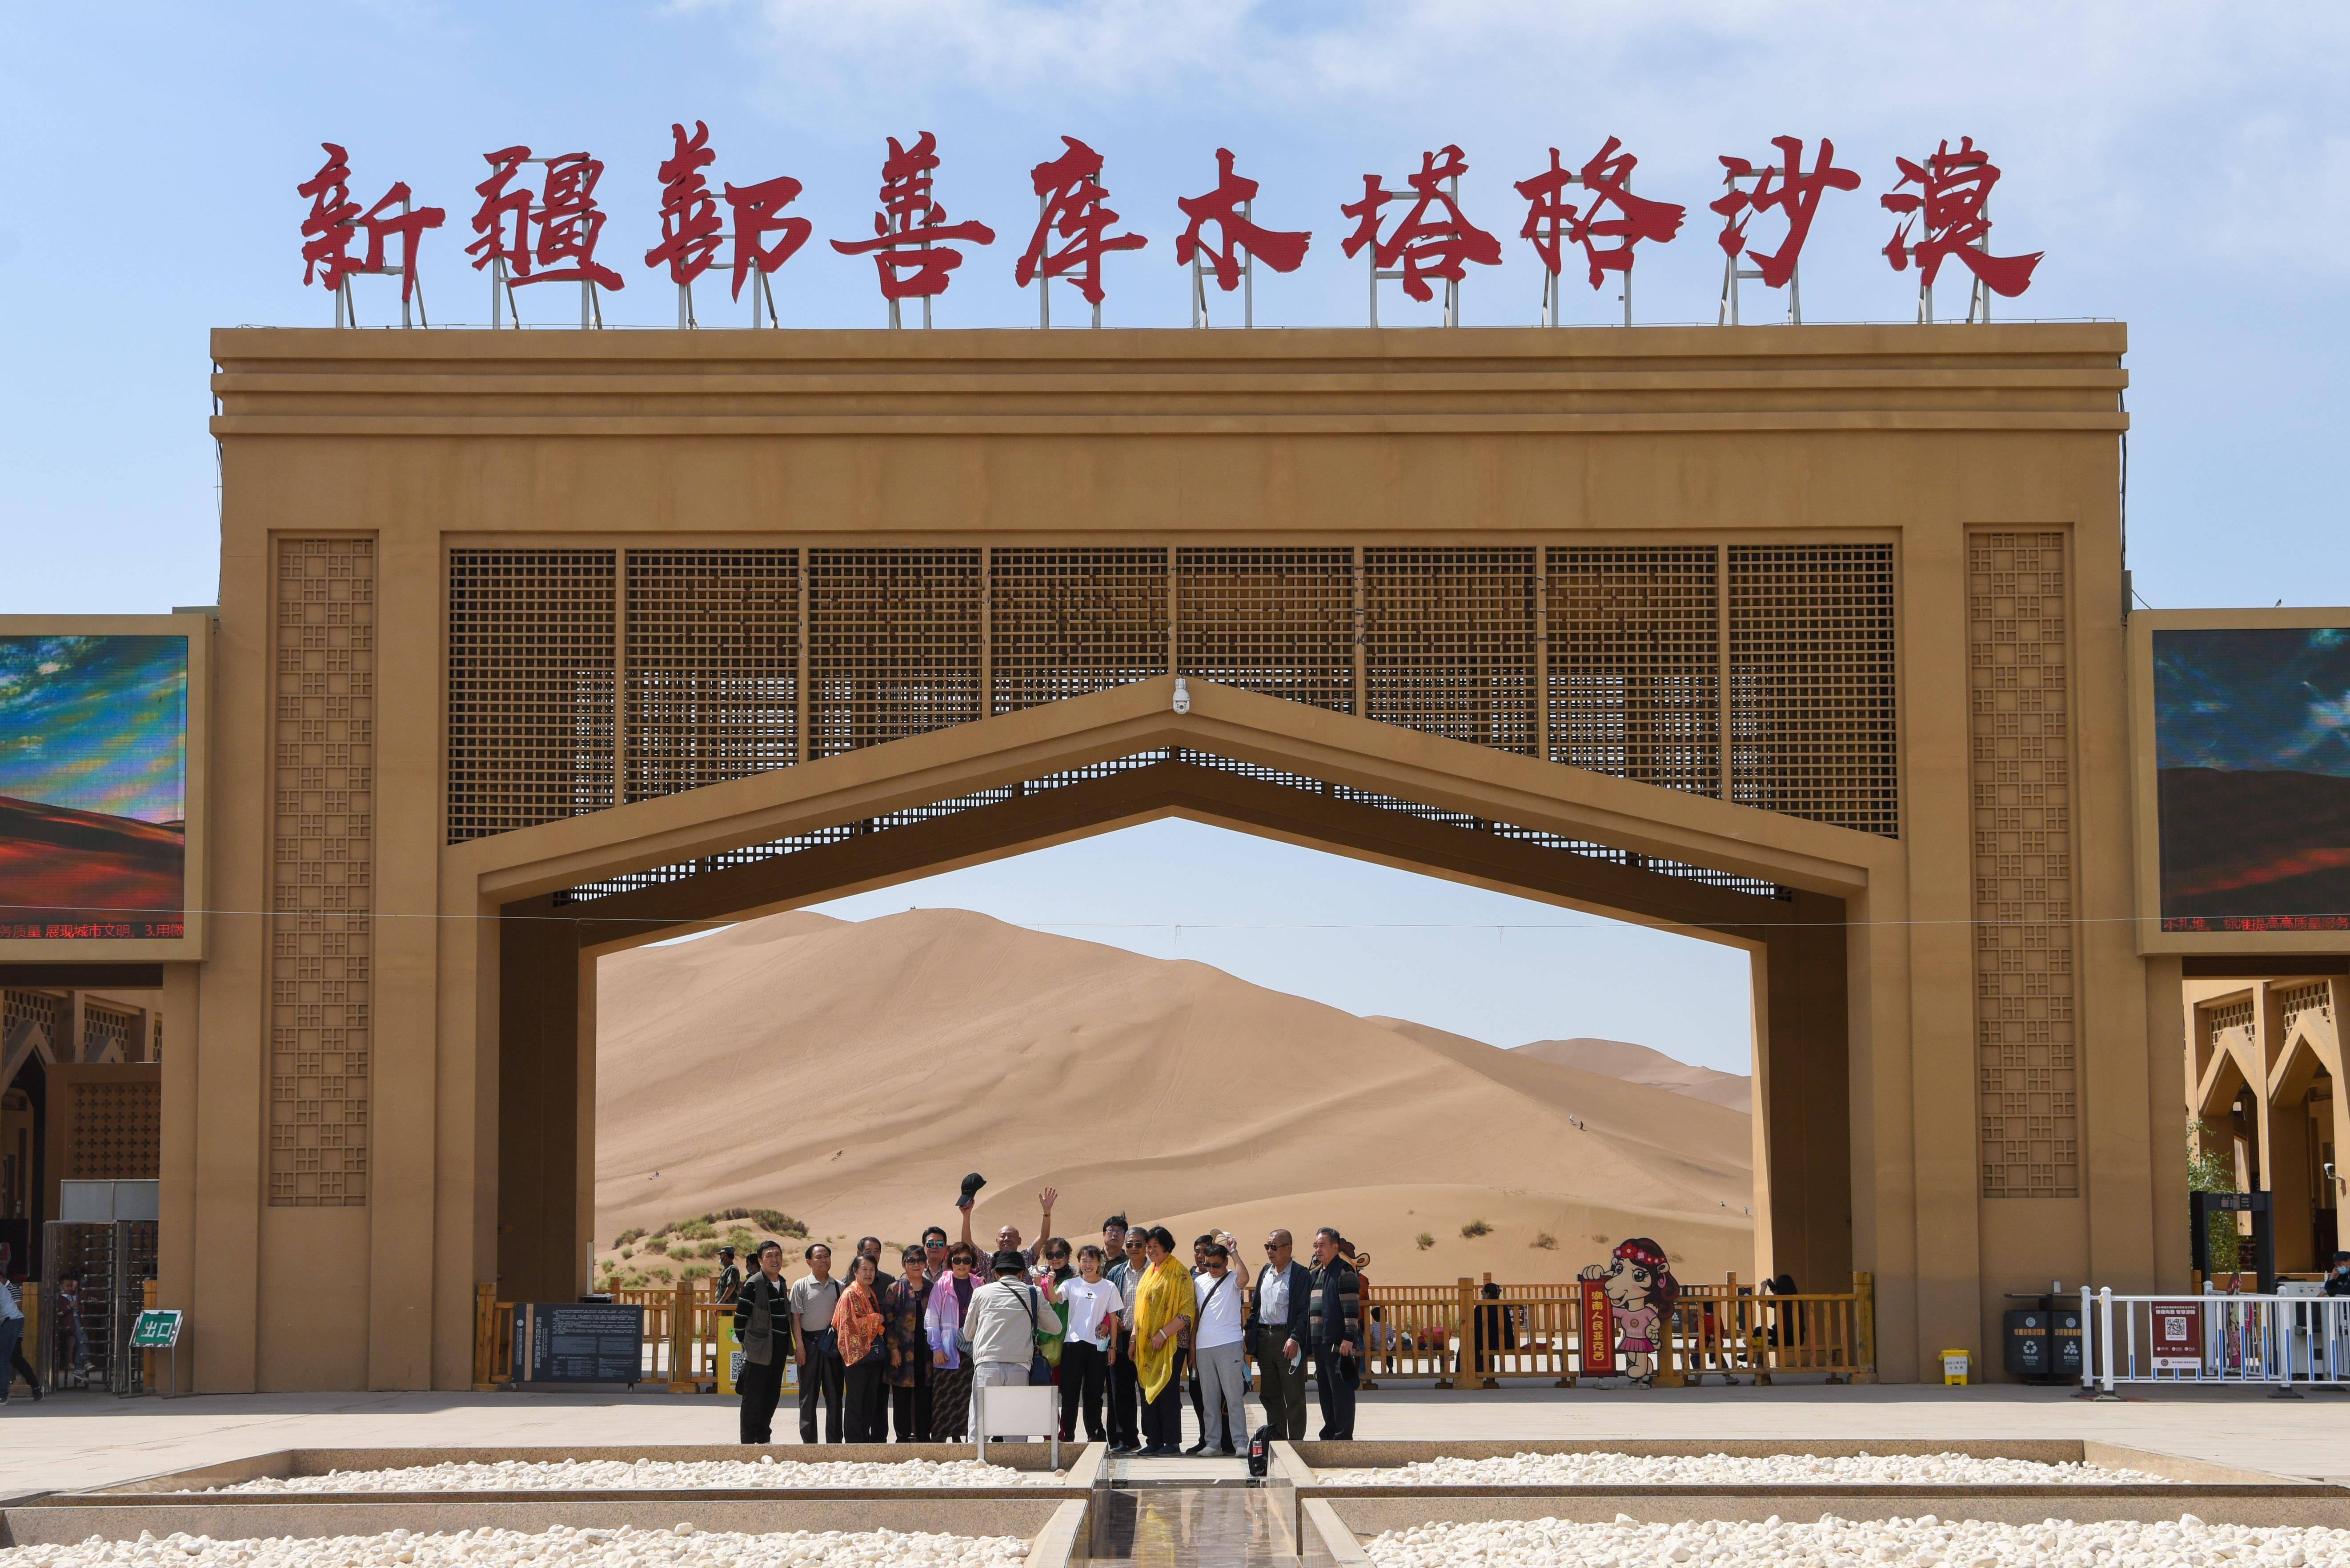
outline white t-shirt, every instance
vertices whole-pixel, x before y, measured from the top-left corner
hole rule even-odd
[[[1106,1280],[1088,1282],[1080,1276],[1063,1282],[1058,1287],[1068,1322],[1066,1339],[1101,1347],[1107,1343],[1102,1324],[1106,1314],[1119,1311],[1122,1303],[1118,1286]]]
[[[1194,1275],[1195,1297],[1201,1307],[1195,1347],[1201,1350],[1243,1341],[1243,1309],[1241,1283],[1229,1269],[1221,1280],[1203,1271]]]

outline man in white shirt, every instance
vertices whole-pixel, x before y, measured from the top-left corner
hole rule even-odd
[[[1272,1231],[1263,1245],[1266,1258],[1250,1303],[1247,1343],[1262,1373],[1261,1394],[1265,1409],[1265,1419],[1275,1439],[1302,1441],[1305,1431],[1305,1372],[1302,1353],[1307,1338],[1311,1278],[1295,1260],[1292,1235],[1284,1228]]]
[[[1230,1250],[1220,1241],[1205,1245],[1205,1268],[1193,1278],[1199,1310],[1195,1355],[1203,1398],[1201,1441],[1188,1452],[1236,1455],[1244,1438],[1235,1435],[1245,1424],[1243,1291],[1230,1266]]]
[[[826,1443],[842,1443],[845,1371],[834,1342],[831,1322],[844,1287],[830,1276],[831,1251],[821,1241],[807,1246],[803,1258],[811,1267],[811,1275],[793,1282],[788,1292],[788,1307],[794,1321],[793,1346],[799,1378],[799,1425],[802,1443],[812,1445],[818,1441],[816,1414],[819,1397],[824,1405]]]

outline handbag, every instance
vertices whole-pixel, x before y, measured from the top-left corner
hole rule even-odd
[[[1043,1343],[1045,1337],[1041,1330],[1038,1304],[1039,1293],[1034,1285],[1027,1287],[1029,1293],[1024,1303],[1031,1319],[1033,1349],[1028,1378],[1029,1386],[1051,1386],[1054,1376],[1054,1368],[1044,1353]]]

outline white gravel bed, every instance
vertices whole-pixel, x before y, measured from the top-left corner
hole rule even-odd
[[[77,1544],[0,1548],[0,1568],[369,1568],[411,1563],[417,1568],[487,1568],[491,1565],[558,1563],[567,1568],[995,1568],[1026,1562],[1030,1542],[1014,1536],[975,1537],[892,1531],[755,1533],[703,1532],[681,1522],[671,1531],[554,1527],[541,1534],[487,1528],[442,1535],[396,1530],[383,1534],[219,1541],[177,1533],[160,1539],[143,1532],[137,1542],[109,1542],[94,1537]]]
[[[2045,1521],[2036,1525],[1945,1520],[1930,1515],[1877,1521],[1822,1520],[1812,1523],[1710,1521],[1644,1525],[1619,1514],[1614,1523],[1577,1523],[1550,1519],[1441,1524],[1385,1532],[1363,1544],[1377,1568],[1743,1568],[1752,1563],[1784,1568],[1850,1568],[1884,1563],[1904,1568],[2329,1568],[2350,1563],[2350,1531],[2318,1527],[2256,1527],[2205,1523],[2191,1514],[2161,1522]]]
[[[1321,1482],[1333,1485],[1532,1485],[1535,1486],[1682,1485],[1773,1486],[1802,1484],[1929,1485],[2172,1483],[2146,1472],[2079,1464],[1970,1457],[1961,1454],[1735,1457],[1724,1454],[1696,1456],[1645,1456],[1598,1452],[1547,1455],[1530,1453],[1479,1459],[1443,1458],[1388,1469],[1334,1469],[1318,1472]]]
[[[335,1492],[658,1490],[721,1489],[910,1488],[1047,1486],[1066,1483],[1066,1471],[1023,1471],[969,1459],[864,1462],[837,1461],[777,1462],[771,1455],[754,1460],[671,1461],[658,1459],[466,1462],[369,1470],[338,1470],[320,1475],[257,1479],[204,1490],[215,1493],[265,1494]]]

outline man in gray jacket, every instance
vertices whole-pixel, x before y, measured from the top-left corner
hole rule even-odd
[[[741,1441],[745,1444],[766,1444],[772,1441],[772,1417],[777,1403],[785,1366],[793,1357],[794,1337],[787,1287],[781,1276],[783,1255],[780,1244],[768,1239],[759,1249],[750,1282],[740,1289],[733,1302],[735,1336],[745,1360],[736,1384],[742,1397]]]
[[[1018,1251],[995,1251],[990,1263],[994,1281],[973,1291],[963,1331],[972,1344],[973,1433],[977,1436],[979,1391],[988,1386],[1026,1386],[1040,1333],[1050,1335],[1063,1326],[1050,1276],[1040,1288],[1024,1279],[1027,1265]]]

